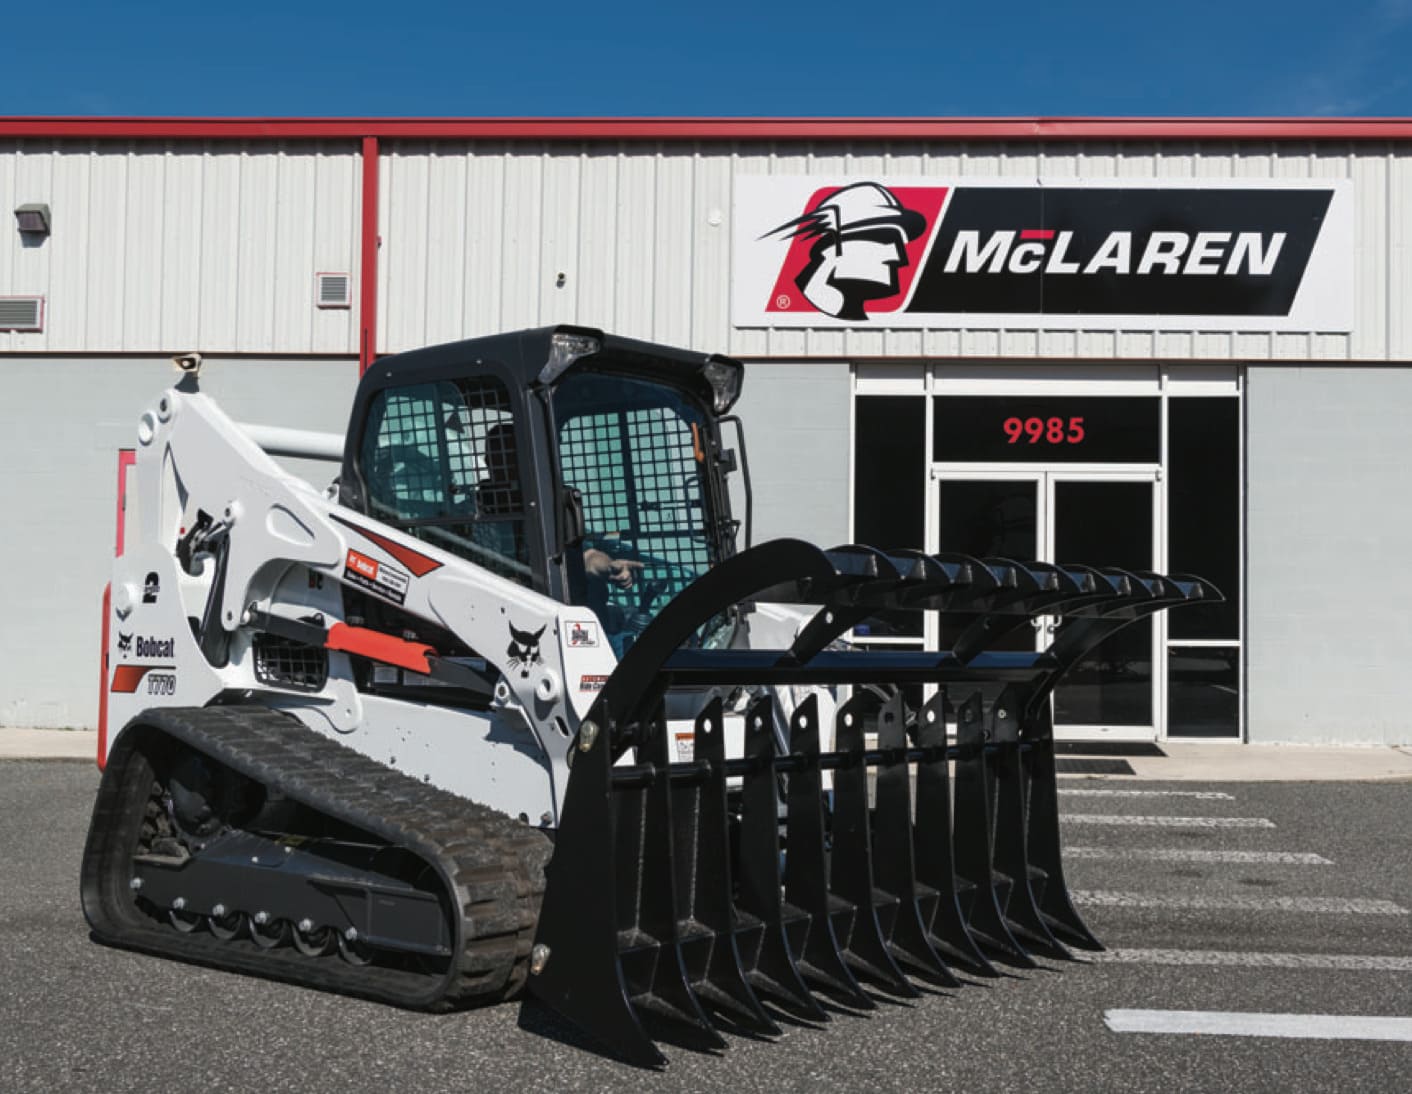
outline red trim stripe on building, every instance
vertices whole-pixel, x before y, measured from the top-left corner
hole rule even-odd
[[[377,137],[365,137],[362,141],[362,169],[360,271],[360,328],[359,351],[360,373],[366,372],[377,356],[377,310],[379,233],[379,150]]]
[[[568,140],[652,141],[657,142],[719,140],[742,141],[900,140],[977,141],[1247,140],[1264,141],[1387,141],[1412,139],[1412,118],[1231,118],[1038,117],[970,118],[292,118],[0,117],[0,138],[83,139],[316,139],[362,141],[367,139]]]

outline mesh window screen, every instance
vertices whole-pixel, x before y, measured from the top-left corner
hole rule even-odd
[[[505,386],[494,376],[393,388],[379,394],[373,405],[361,453],[372,513],[416,536],[519,582],[529,584],[530,574],[512,409]]]
[[[626,589],[611,581],[593,582],[578,600],[598,610],[620,655],[629,642],[620,636],[636,634],[669,601],[715,561],[715,551],[707,534],[708,517],[702,469],[702,451],[705,423],[701,412],[672,389],[644,381],[590,374],[570,377],[555,394],[563,482],[581,491],[587,548],[633,563],[635,581]]]
[[[710,553],[704,534],[704,501],[695,459],[692,426],[662,407],[600,415],[583,415],[565,424],[560,434],[566,482],[582,491],[585,520],[591,538],[630,543],[643,558],[643,584],[661,583],[664,602],[711,565]],[[631,595],[618,595],[615,599],[628,600]]]

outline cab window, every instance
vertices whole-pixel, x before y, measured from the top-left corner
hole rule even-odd
[[[505,385],[493,377],[483,377],[389,388],[378,393],[373,400],[360,451],[360,466],[367,489],[370,514],[423,540],[520,583],[531,585],[531,567],[525,535],[525,512],[512,407]]]

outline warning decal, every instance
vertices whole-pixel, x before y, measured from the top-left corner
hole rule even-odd
[[[350,548],[347,554],[344,577],[347,582],[364,589],[400,605],[404,603],[406,592],[410,583],[410,577],[407,573],[388,563],[379,561]]]

